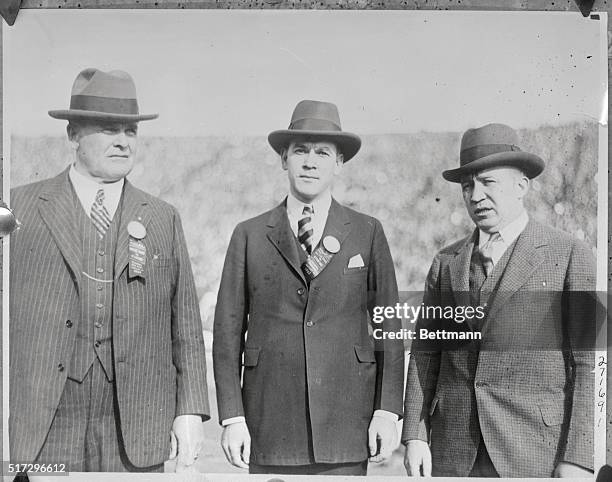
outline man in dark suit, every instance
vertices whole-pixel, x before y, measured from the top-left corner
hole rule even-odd
[[[338,204],[331,196],[332,180],[361,147],[359,136],[342,131],[336,106],[327,102],[303,101],[296,106],[289,129],[272,132],[268,139],[289,177],[289,195],[277,208],[239,224],[232,235],[224,266],[214,321],[213,356],[220,421],[224,427],[222,446],[229,461],[239,467],[249,467],[250,473],[335,474],[366,474],[368,459],[379,462],[390,454],[396,439],[395,423],[400,415],[404,352],[401,340],[373,340],[369,316],[376,305],[395,305],[398,296],[393,263],[380,221]],[[384,330],[399,330],[399,321],[394,318],[384,321]]]
[[[135,188],[125,178],[133,167],[139,121],[157,118],[157,114],[139,115],[134,82],[126,72],[87,69],[78,74],[72,89],[70,110],[49,111],[51,117],[68,120],[68,136],[75,153],[74,163],[57,177],[14,189],[11,194],[13,210],[24,226],[11,237],[10,280],[10,444],[11,461],[66,464],[66,471],[160,471],[171,450],[174,458],[178,449],[177,471],[192,467],[203,443],[202,422],[209,418],[203,336],[194,282],[179,215],[172,206]]]
[[[435,257],[426,281],[424,305],[435,307],[479,307],[485,315],[462,323],[420,318],[416,330],[455,326],[457,332],[481,332],[481,341],[466,345],[438,344],[414,339],[407,380],[402,441],[406,446],[405,464],[409,475],[535,477],[590,475],[593,468],[593,342],[595,315],[595,264],[591,249],[563,232],[546,226],[528,217],[523,204],[531,179],[540,174],[545,164],[538,156],[520,150],[517,135],[510,127],[500,124],[491,124],[465,132],[461,145],[460,167],[442,173],[446,180],[461,184],[465,205],[476,227],[473,234],[441,250]]]

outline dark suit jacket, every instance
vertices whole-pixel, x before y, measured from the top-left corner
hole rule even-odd
[[[413,439],[430,440],[434,475],[467,477],[475,459],[479,440],[479,427],[494,465],[502,477],[550,477],[556,463],[562,460],[593,468],[593,377],[594,357],[587,334],[594,334],[595,313],[593,299],[595,287],[595,261],[589,248],[561,231],[530,221],[517,240],[496,293],[488,305],[480,352],[461,349],[450,351],[420,351],[418,340],[413,346],[407,379],[402,442]],[[425,305],[469,306],[469,263],[477,235],[475,234],[442,250],[435,257],[427,278],[424,300]]]
[[[290,227],[284,203],[269,212],[239,224],[232,235],[225,262],[214,321],[213,357],[220,420],[245,415],[252,439],[251,461],[258,464],[283,465],[361,461],[367,458],[367,429],[375,408],[401,414],[404,350],[400,340],[374,344],[367,310],[376,305],[394,305],[397,300],[397,288],[391,255],[380,223],[375,219],[341,206],[333,200],[323,236],[332,235],[340,241],[341,248],[324,270],[308,286],[300,267],[298,246]],[[359,254],[363,257],[364,267],[348,269],[349,258]],[[398,330],[400,321],[393,319],[384,324],[385,329]],[[244,355],[244,369],[241,388],[241,359]]]
[[[135,466],[148,466],[165,461],[169,453],[170,429],[175,416],[183,414],[200,414],[209,419],[204,347],[198,304],[189,258],[178,213],[168,204],[135,188],[126,180],[122,201],[121,223],[115,256],[112,334],[116,383],[122,434],[128,458]],[[81,249],[74,234],[74,201],[68,176],[65,171],[57,177],[14,189],[11,194],[12,206],[23,227],[11,236],[10,283],[10,439],[11,460],[32,461],[42,447],[65,383],[77,328],[69,326],[82,322],[79,295],[82,273]],[[128,239],[127,224],[139,217],[147,230],[144,241],[147,259],[143,277],[128,278]]]

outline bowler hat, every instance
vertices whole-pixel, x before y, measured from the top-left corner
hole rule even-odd
[[[462,137],[460,152],[460,167],[455,169],[447,170],[442,173],[445,180],[452,182],[460,182],[461,176],[491,168],[508,166],[518,168],[529,178],[533,178],[539,175],[544,169],[544,161],[537,155],[522,151],[518,146],[518,136],[512,128],[503,124],[492,123],[481,127],[467,130]]]
[[[139,114],[135,85],[131,76],[126,72],[117,70],[106,72],[93,68],[87,68],[79,73],[74,82],[71,93],[70,109],[66,110],[52,110],[48,112],[51,117],[68,120],[74,119],[128,122],[134,122],[158,118],[158,114]]]
[[[302,100],[295,107],[288,129],[274,131],[269,134],[268,139],[270,144],[275,151],[280,154],[282,149],[287,147],[292,140],[299,138],[326,140],[335,143],[342,154],[345,162],[351,159],[358,151],[361,145],[360,137],[351,133],[342,131],[337,106],[332,103],[310,100]]]

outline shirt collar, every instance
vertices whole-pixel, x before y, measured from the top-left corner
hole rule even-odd
[[[524,230],[529,220],[526,210],[523,210],[518,217],[503,228],[499,230],[500,237],[506,246],[510,246]],[[482,246],[489,238],[493,233],[489,234],[479,229],[479,245]]]
[[[290,191],[287,198],[287,211],[289,216],[298,219],[302,216],[304,206],[308,205],[313,207],[315,217],[323,214],[327,215],[331,205],[332,198],[331,193],[328,191],[311,203],[310,204],[299,201]]]
[[[89,214],[97,193],[99,189],[103,188],[105,195],[104,204],[108,211],[112,220],[118,207],[122,192],[125,180],[124,178],[112,183],[99,183],[83,175],[76,170],[73,163],[70,168],[68,175],[77,196],[85,212]]]

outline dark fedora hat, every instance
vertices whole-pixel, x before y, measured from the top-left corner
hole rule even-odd
[[[70,109],[66,110],[49,110],[49,116],[59,119],[70,120],[74,119],[133,122],[158,118],[158,114],[139,114],[135,85],[131,76],[126,72],[117,70],[106,72],[93,68],[87,68],[79,73],[74,82],[71,93]]]
[[[337,106],[332,103],[310,100],[302,100],[295,107],[288,129],[274,131],[268,135],[268,140],[273,149],[280,154],[282,149],[287,147],[292,140],[299,138],[325,140],[335,143],[342,154],[346,163],[359,151],[361,144],[360,137],[351,133],[342,131]]]
[[[472,173],[495,167],[515,167],[521,170],[529,179],[537,176],[543,171],[545,163],[539,156],[522,151],[518,146],[518,136],[512,128],[503,124],[492,123],[481,127],[467,130],[462,137],[460,153],[460,167],[455,169],[447,170],[442,173],[445,180],[458,183],[463,175]]]

